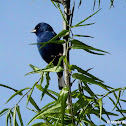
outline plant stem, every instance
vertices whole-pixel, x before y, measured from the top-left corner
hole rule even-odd
[[[68,107],[66,108],[70,110],[69,113],[72,117],[72,123],[73,121],[73,114],[72,105],[71,90],[71,83],[69,73],[68,67],[69,63],[69,35],[68,35],[64,37],[64,39],[66,42],[63,46],[63,51],[65,56],[66,54],[67,60],[66,64],[64,61],[64,77],[66,85],[69,87],[69,92],[67,101]],[[69,26],[70,14],[70,0],[64,0],[64,5],[63,3],[64,7],[64,14],[65,18],[67,21],[67,23],[64,19],[63,24],[63,29],[65,30],[69,30]]]

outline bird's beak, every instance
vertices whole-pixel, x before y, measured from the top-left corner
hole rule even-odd
[[[32,33],[36,33],[36,29],[34,29],[30,32]]]

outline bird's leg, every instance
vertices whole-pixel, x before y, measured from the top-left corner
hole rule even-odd
[[[57,54],[59,55],[51,55],[51,57],[55,57],[53,58],[59,57],[64,55],[61,53]]]

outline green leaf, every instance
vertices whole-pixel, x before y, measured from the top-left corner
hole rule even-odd
[[[82,49],[90,53],[102,55],[105,55],[103,54],[90,51],[92,50],[100,52],[106,53],[110,54],[108,52],[98,49],[88,45],[84,44],[85,43],[78,41],[80,40],[73,39],[71,42],[72,46],[69,48],[76,49]]]
[[[81,6],[82,0],[80,0],[78,7],[79,8]]]
[[[52,94],[48,92],[48,91],[47,89],[46,94],[55,100],[57,100],[57,98],[55,98]],[[44,88],[40,85],[36,85],[36,86],[39,90],[43,92],[44,90]]]
[[[80,35],[77,34],[73,36],[80,37],[87,37],[94,38],[94,37],[86,35]]]
[[[62,30],[60,33],[55,36],[50,40],[47,42],[52,42],[53,44],[53,41],[58,39],[59,38],[69,35],[69,30]],[[57,42],[57,44],[58,44],[58,43]]]
[[[119,101],[120,101],[120,97],[118,100],[118,97],[114,91],[113,93],[115,97],[118,102],[118,104],[120,108],[121,109],[122,109],[121,105]],[[123,90],[122,88],[121,90]],[[120,94],[121,96],[121,93]]]
[[[119,111],[120,110],[114,101],[111,97],[109,97],[110,101],[114,104],[112,105],[116,105],[115,106],[120,113],[123,117],[125,115],[121,112],[123,111]]]
[[[126,102],[126,100],[122,99],[119,100],[125,102]]]
[[[123,88],[116,88],[109,91],[109,92],[104,95],[104,97],[108,96],[109,94],[113,93],[122,89]]]
[[[10,108],[9,110],[6,117],[6,126],[8,126],[8,122],[11,118],[10,112],[11,110]]]
[[[76,115],[78,112],[78,110],[82,110],[81,109],[86,107],[86,104],[87,106],[89,102],[85,99],[84,99],[82,95],[81,95],[79,99],[74,105],[74,114]],[[84,108],[83,111],[85,111]],[[81,111],[81,113],[82,113],[82,112]]]
[[[56,8],[57,8],[57,7],[54,1],[52,0],[51,1]]]
[[[94,0],[93,9],[94,10],[96,2],[96,0]]]
[[[30,98],[33,92],[34,88],[38,82],[35,82],[35,83],[32,88],[27,98],[27,101],[26,106],[27,106]]]
[[[35,113],[37,113],[39,112],[35,110],[30,108],[26,107],[27,109]],[[40,111],[41,111],[41,110],[40,109]]]
[[[49,107],[49,108],[40,112],[36,115],[29,121],[27,125],[28,125],[35,120],[40,118],[47,114],[52,113],[60,113],[60,111],[59,111],[61,107],[61,105],[62,104],[58,103],[54,105]]]
[[[56,92],[51,90],[47,89],[48,92],[55,95],[55,96],[59,97],[59,93]]]
[[[36,103],[32,97],[30,97],[29,100],[31,104],[35,107],[37,111],[41,111],[41,110]]]
[[[8,118],[10,126],[12,126],[12,122],[11,115],[9,112],[9,118]]]
[[[81,73],[93,79],[98,81],[103,82],[103,81],[89,73],[88,73],[87,69],[86,71],[75,65],[69,65],[69,69],[72,70],[76,70]]]
[[[31,45],[41,45],[43,46],[38,49],[40,49],[47,45],[48,44],[52,43],[57,44],[62,44],[66,42],[63,40],[51,40],[53,41],[49,40],[48,42],[35,43],[28,44]]]
[[[70,26],[72,26],[73,18],[73,16],[75,8],[75,0],[73,3],[72,12],[70,18]]]
[[[12,98],[21,93],[25,90],[30,89],[29,87],[22,89],[13,94],[7,101],[5,104],[9,102]]]
[[[64,70],[63,67],[59,66],[60,67],[55,66],[51,68],[41,69],[41,70],[45,72],[60,72]]]
[[[120,112],[120,111],[124,113],[126,113],[126,110],[116,110]]]
[[[97,126],[95,124],[88,120],[88,119],[85,118],[81,120],[83,122],[87,124],[87,126],[89,125],[92,126]]]
[[[54,101],[52,102],[51,102],[47,104],[43,107],[41,109],[42,111],[47,109],[51,106],[55,105],[55,104],[58,102]]]
[[[85,91],[89,93],[91,96],[96,97],[96,95],[94,93],[86,83],[83,84],[86,86],[83,87]]]
[[[11,109],[8,108],[6,108],[1,111],[0,112],[0,117],[5,114]]]
[[[13,125],[16,126],[16,112],[17,106],[16,104],[14,108],[13,119]]]
[[[48,42],[34,43],[29,45],[34,45],[38,44],[42,45],[39,49],[43,48],[45,46],[50,43],[58,44],[62,44],[66,42],[63,40],[57,40],[60,38],[68,35],[69,34],[69,30],[62,30],[60,33],[55,36],[50,40]]]
[[[35,71],[38,70],[41,70],[39,68],[31,64],[28,65]]]
[[[70,28],[79,27],[87,26],[95,24],[96,23],[90,23],[81,25],[70,26]]]
[[[119,90],[117,100],[113,109],[114,110],[119,102],[119,101],[121,94],[121,90]]]
[[[63,13],[60,7],[60,5],[61,4],[57,3],[57,6],[60,12],[63,19],[66,23],[68,26],[68,22]]]
[[[76,27],[84,22],[93,16],[101,10],[100,8],[99,10],[94,13],[85,19],[73,26],[74,27]]]
[[[18,115],[21,126],[24,126],[23,122],[20,111],[20,107],[18,105],[16,109]]]
[[[30,126],[47,126],[47,123],[41,122],[39,123],[37,123]]]
[[[125,126],[125,121],[126,117],[125,116],[121,118],[120,118],[117,120],[115,121],[124,121],[124,125],[121,126]]]
[[[0,86],[10,89],[16,92],[19,91],[15,89],[6,85],[0,84]],[[18,94],[21,95],[22,95],[22,93]]]
[[[60,57],[58,62],[56,70],[58,68],[63,60],[66,56],[65,55]]]
[[[49,86],[50,77],[49,76],[49,72],[47,72],[46,75],[46,84],[44,89],[42,93],[41,99],[41,101],[44,96]]]
[[[90,84],[95,84],[99,86],[108,91],[110,90],[107,88],[111,88],[111,87],[104,84],[93,79],[85,76],[82,74],[74,73],[72,76],[73,78],[78,79],[82,81],[92,83]]]
[[[102,98],[98,99],[98,100],[100,111],[100,119],[101,121],[102,113]]]
[[[68,97],[68,93],[69,89],[68,87],[63,87],[63,88],[60,93],[60,97],[61,105],[61,123],[64,124],[64,118],[66,105],[66,101]]]
[[[53,67],[51,67],[37,70],[27,73],[26,75],[28,75],[32,74],[37,73],[42,75],[44,71],[45,72],[59,72],[63,71],[63,67],[59,66],[60,67],[55,66]]]

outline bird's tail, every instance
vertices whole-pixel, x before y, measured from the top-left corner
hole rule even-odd
[[[63,72],[59,72],[57,73],[58,77],[58,85],[60,90],[62,90],[62,89],[65,85],[64,77],[63,76]]]

